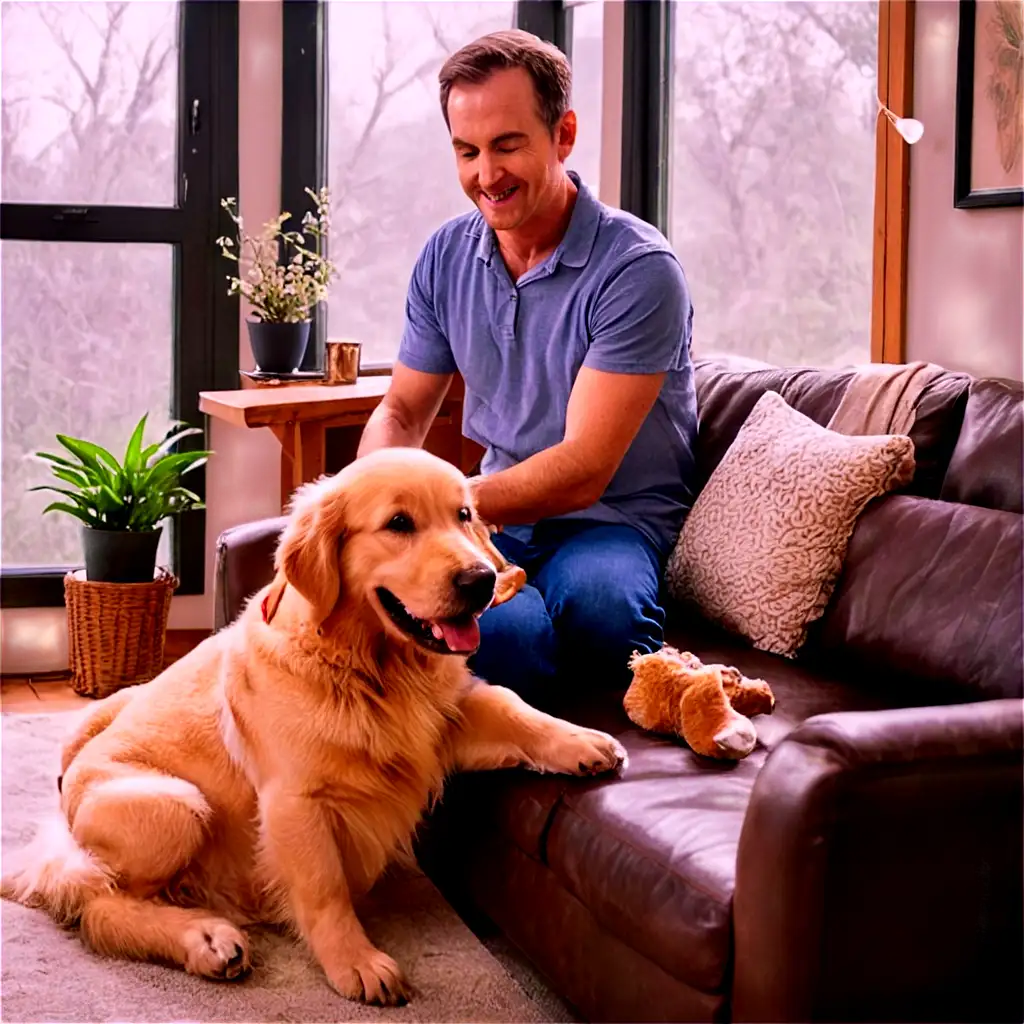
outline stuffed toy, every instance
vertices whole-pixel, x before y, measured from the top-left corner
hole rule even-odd
[[[758,735],[748,716],[771,712],[775,706],[773,693],[765,680],[745,678],[736,668],[717,664],[705,665],[693,654],[665,646],[656,652],[644,655],[634,652],[628,664],[634,676],[622,702],[627,714],[636,725],[653,732],[679,736],[698,754],[713,758],[738,760],[747,756],[754,748]]]

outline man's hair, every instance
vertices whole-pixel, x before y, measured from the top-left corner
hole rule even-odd
[[[510,29],[487,34],[464,46],[447,59],[439,74],[441,108],[449,131],[448,102],[452,86],[459,82],[481,83],[497,70],[521,67],[528,72],[533,82],[541,119],[552,134],[563,115],[570,109],[572,81],[571,65],[565,55],[555,46],[524,30]]]

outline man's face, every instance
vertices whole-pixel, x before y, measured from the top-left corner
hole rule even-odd
[[[506,232],[520,227],[548,207],[563,176],[562,164],[572,150],[576,131],[575,114],[569,111],[552,134],[541,118],[532,78],[524,68],[497,70],[481,83],[457,82],[451,89],[448,102],[448,115],[461,186],[493,229]]]

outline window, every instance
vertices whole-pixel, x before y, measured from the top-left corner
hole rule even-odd
[[[56,432],[87,437],[121,454],[133,424],[147,411],[152,439],[175,417],[201,426],[197,395],[202,388],[235,386],[237,369],[237,302],[228,298],[214,240],[221,231],[219,199],[237,192],[237,6],[234,2],[205,3],[194,0],[131,2],[3,3],[1,25],[3,142],[0,274],[2,278],[3,524],[3,602],[8,605],[61,604],[63,572],[82,563],[77,522],[41,512],[52,496],[26,492],[34,484],[53,482],[48,469],[31,458],[34,451],[56,449]],[[203,592],[205,516],[192,512],[178,524],[166,524],[162,562],[171,561],[181,580],[180,594]],[[189,486],[205,489],[196,472]]]
[[[328,337],[361,340],[363,366],[394,362],[402,331],[406,290],[415,259],[430,234],[446,220],[472,208],[459,186],[453,154],[439,106],[437,75],[447,55],[477,36],[514,25],[514,3],[500,0],[453,2],[424,1],[413,4],[331,2],[327,7],[328,133],[326,180],[332,195],[332,257],[340,269],[327,305]]]
[[[695,303],[694,353],[733,352],[775,363],[833,365],[870,361],[878,4],[860,2],[780,3],[717,2],[696,4],[674,3],[669,235],[689,278]]]
[[[578,131],[576,144],[567,165],[579,173],[582,179],[596,195],[600,192],[601,137],[602,130],[603,42],[603,3],[592,0],[583,0],[568,8],[571,24],[571,49],[570,54],[573,71],[573,107],[578,117]]]

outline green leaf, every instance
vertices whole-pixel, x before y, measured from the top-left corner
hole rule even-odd
[[[88,468],[79,463],[72,463],[67,460],[56,460],[46,463],[51,473],[59,479],[83,488],[95,482],[93,475]]]
[[[43,510],[43,514],[53,511],[60,511],[73,516],[79,519],[87,525],[96,526],[96,521],[90,515],[80,508],[60,502],[54,502],[49,505]]]
[[[65,482],[73,484],[80,488],[84,488],[90,485],[91,481],[87,473],[80,471],[55,467],[53,473],[55,477]]]
[[[124,470],[129,474],[136,473],[141,467],[141,444],[148,413],[144,413],[142,417],[134,429],[127,446],[124,459]]]
[[[35,452],[35,456],[50,463],[76,469],[81,469],[84,464],[81,459],[73,461],[63,456],[47,452]]]
[[[125,504],[124,498],[122,494],[114,490],[109,484],[102,484],[101,491],[109,497],[114,507],[119,507]]]
[[[29,492],[50,491],[65,495],[80,503],[88,503],[88,497],[79,491],[70,491],[66,489],[50,485],[37,485],[26,489]]]
[[[110,476],[111,470],[115,473],[120,472],[120,465],[111,453],[102,447],[86,441],[57,434],[57,440],[100,476],[105,478]]]
[[[207,462],[211,452],[205,451],[179,453],[167,456],[153,466],[148,475],[146,482],[146,490],[159,487],[177,479],[183,474],[199,467]]]

